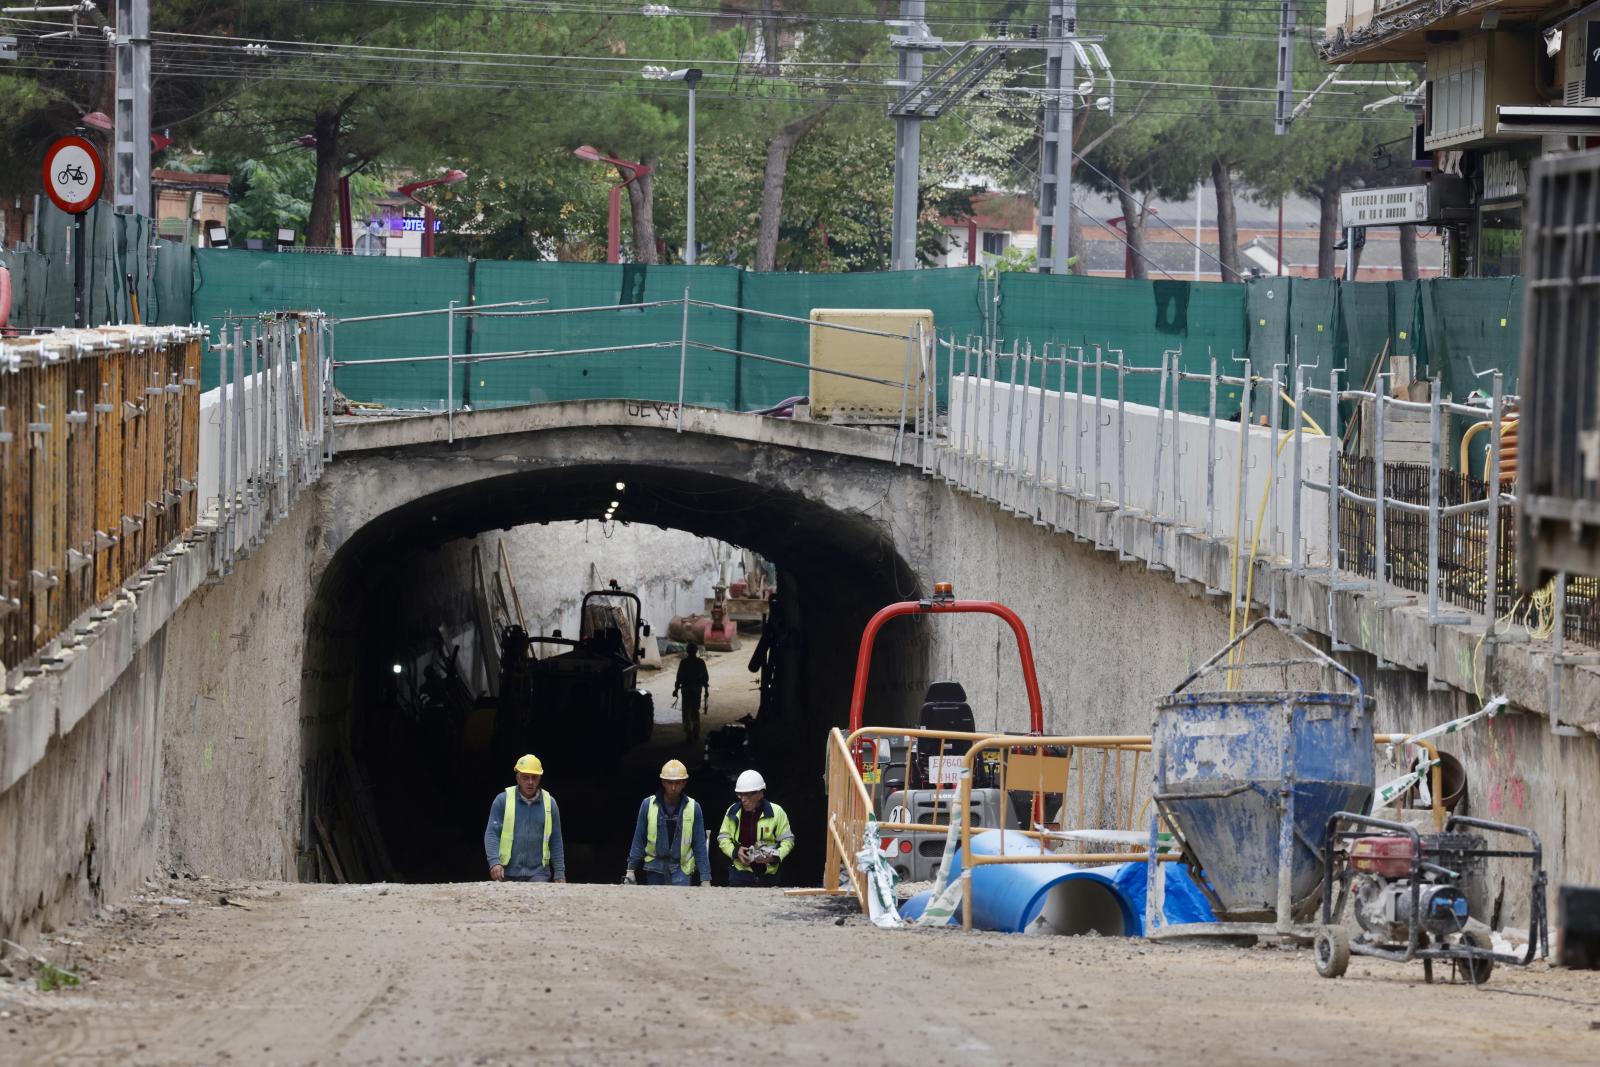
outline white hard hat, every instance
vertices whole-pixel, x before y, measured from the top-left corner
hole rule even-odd
[[[763,777],[760,773],[754,770],[746,770],[739,775],[735,787],[735,793],[748,793],[765,791],[767,787]]]

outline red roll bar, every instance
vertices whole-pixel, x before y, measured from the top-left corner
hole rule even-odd
[[[1030,728],[1032,733],[1042,735],[1044,731],[1042,705],[1031,645],[1025,625],[1016,613],[1004,605],[990,601],[939,599],[926,599],[890,604],[878,611],[868,623],[864,631],[858,654],[851,704],[849,730],[852,734],[861,728],[872,651],[877,633],[887,621],[900,616],[951,613],[983,613],[998,616],[1010,626],[1016,638],[1030,709]]]

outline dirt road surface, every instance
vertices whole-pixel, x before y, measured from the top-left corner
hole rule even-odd
[[[315,886],[164,883],[115,914],[57,933],[39,948],[86,975],[83,987],[41,994],[30,981],[0,979],[0,1065],[92,1061],[122,1064],[726,1063],[969,1064],[1382,1064],[1600,1064],[1600,973],[1500,969],[1486,988],[1421,984],[1421,968],[1356,961],[1341,981],[1318,979],[1306,952],[1155,945],[1126,939],[1021,937],[943,930],[878,931],[841,903],[762,890],[506,884]]]

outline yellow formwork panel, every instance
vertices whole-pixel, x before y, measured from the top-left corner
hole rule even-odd
[[[916,337],[931,345],[935,336],[933,312],[926,309],[812,309],[810,317],[814,324],[826,323],[899,336],[881,336],[813,325],[810,331],[810,396],[812,417],[838,421],[899,419],[903,410],[909,420],[919,406],[922,357],[921,347],[903,338]],[[879,379],[875,383],[821,371],[834,370]],[[909,358],[910,391],[901,385],[908,379],[908,348],[916,348]]]

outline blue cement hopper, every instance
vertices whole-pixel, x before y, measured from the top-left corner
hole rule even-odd
[[[1322,882],[1321,858],[1330,816],[1339,811],[1366,811],[1374,790],[1373,705],[1355,674],[1268,618],[1258,621],[1159,702],[1153,735],[1157,808],[1180,842],[1188,862],[1202,870],[1220,926],[1237,925],[1237,931],[1196,928],[1186,932],[1276,933],[1294,937],[1293,923],[1311,917]],[[1315,669],[1328,672],[1338,689],[1189,689],[1202,678],[1241,682],[1273,668],[1301,681]],[[1306,653],[1304,657],[1222,664],[1231,651],[1263,626],[1272,626]],[[1273,924],[1250,930],[1249,924]]]

